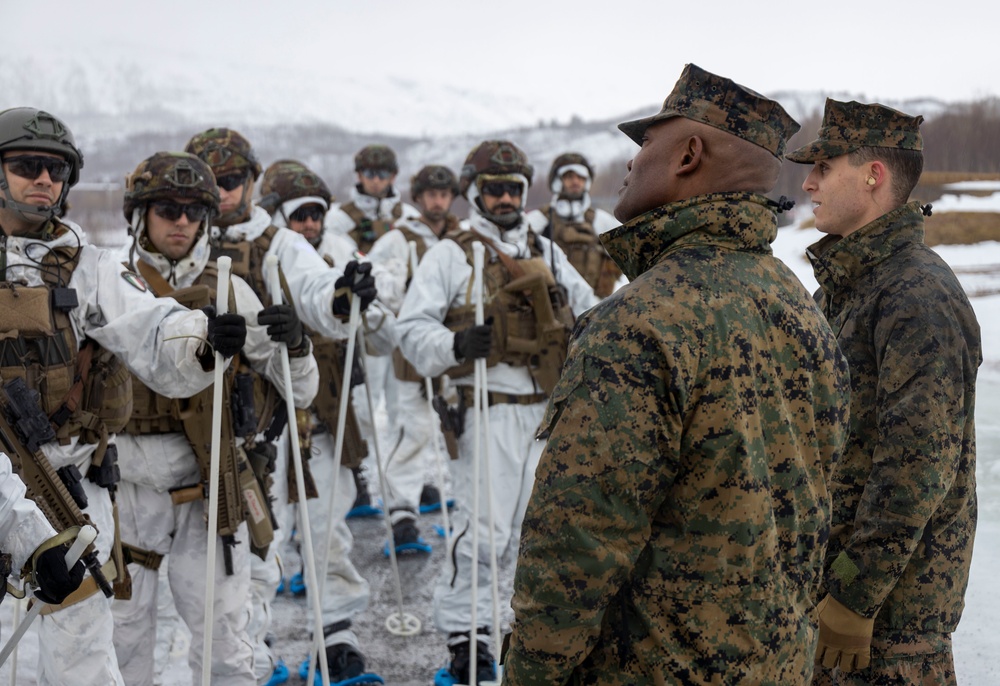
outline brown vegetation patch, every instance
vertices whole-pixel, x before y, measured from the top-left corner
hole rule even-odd
[[[1000,213],[986,212],[944,212],[925,218],[925,241],[928,246],[943,245],[966,245],[989,241],[1000,241]]]

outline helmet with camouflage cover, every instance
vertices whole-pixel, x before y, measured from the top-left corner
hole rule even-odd
[[[571,152],[560,154],[554,159],[550,169],[548,181],[551,190],[556,193],[560,192],[561,188],[557,189],[555,186],[556,179],[561,179],[562,174],[559,173],[562,168],[572,166],[581,167],[587,171],[586,175],[580,174],[592,182],[594,176],[594,171],[588,160],[582,154]]]
[[[487,140],[476,146],[468,155],[461,171],[460,182],[460,192],[468,198],[469,187],[479,175],[501,176],[523,175],[530,187],[533,175],[533,167],[528,162],[525,153],[510,141],[502,140]]]
[[[385,145],[374,144],[363,147],[355,156],[355,172],[361,172],[366,169],[377,170],[385,170],[395,174],[398,173],[398,165],[395,153],[392,149]]]
[[[0,203],[32,218],[61,216],[65,209],[65,202],[69,189],[78,182],[84,162],[82,153],[76,146],[72,133],[57,117],[38,109],[29,107],[19,107],[0,111],[0,156],[11,150],[37,151],[58,154],[71,164],[70,174],[62,189],[60,196],[52,206],[43,207],[14,202],[4,173],[0,167],[0,185],[5,193]]]
[[[132,222],[134,212],[154,200],[168,198],[189,198],[210,207],[213,216],[219,213],[220,196],[212,170],[205,162],[190,153],[178,152],[159,152],[139,163],[134,172],[126,177],[123,212],[127,221]]]
[[[459,187],[457,179],[451,170],[441,165],[427,165],[411,178],[411,196],[414,200],[427,189],[443,189],[450,190],[456,198],[459,194]]]
[[[273,163],[264,171],[261,188],[261,197],[257,204],[273,215],[279,206],[283,203],[296,198],[312,196],[322,198],[328,205],[334,200],[327,185],[318,175],[303,164],[295,160],[283,159]]]
[[[242,172],[246,170],[250,171],[254,181],[261,175],[262,167],[249,141],[237,131],[226,128],[212,128],[192,137],[185,147],[185,152],[196,155],[210,165],[216,177]]]

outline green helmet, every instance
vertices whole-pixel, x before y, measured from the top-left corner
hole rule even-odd
[[[469,154],[461,171],[460,182],[460,191],[464,196],[477,176],[484,174],[500,176],[517,174],[524,175],[530,187],[533,175],[533,167],[528,162],[525,153],[510,141],[502,140],[488,140],[477,145]]]
[[[355,171],[360,172],[367,169],[378,170],[386,170],[392,173],[398,173],[398,166],[396,156],[393,150],[387,146],[374,144],[362,148],[355,156]]]
[[[451,170],[444,166],[438,165],[429,165],[422,168],[416,175],[411,178],[411,196],[415,201],[421,193],[430,188],[451,190],[454,196],[459,196],[459,187],[457,179]]]
[[[569,152],[559,155],[554,159],[550,169],[548,181],[551,188],[557,177],[558,170],[566,166],[573,165],[579,165],[585,167],[591,180],[594,178],[594,170],[586,158],[582,155],[578,153]]]
[[[185,147],[185,152],[196,155],[210,165],[216,177],[249,170],[255,182],[263,170],[250,143],[244,136],[234,130],[226,128],[212,128],[194,136]]]
[[[65,209],[65,201],[70,188],[78,182],[84,162],[82,154],[76,146],[72,133],[58,118],[37,108],[19,107],[0,111],[0,155],[11,150],[37,151],[58,154],[67,160],[71,165],[70,175],[54,205],[44,208],[15,202],[11,196],[5,175],[0,167],[0,185],[6,197],[0,202],[23,214],[34,216],[61,216]]]
[[[325,182],[315,173],[298,161],[286,159],[274,162],[264,171],[261,188],[261,198],[257,204],[273,215],[280,205],[292,199],[310,196],[320,197],[329,205],[334,198]]]
[[[134,172],[126,177],[123,211],[126,220],[131,223],[134,211],[154,200],[165,198],[190,198],[209,206],[213,215],[217,215],[219,211],[220,196],[211,168],[203,161],[190,153],[176,152],[159,152],[140,162]]]

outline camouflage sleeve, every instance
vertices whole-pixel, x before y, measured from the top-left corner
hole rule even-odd
[[[668,377],[659,341],[632,328],[618,337],[605,330],[588,337],[598,349],[587,353],[577,350],[571,354],[542,426],[550,431],[524,521],[512,603],[516,619],[504,668],[504,684],[563,684],[596,644],[606,607],[630,573],[650,536],[652,518],[663,502],[676,473],[676,455],[681,434],[681,414],[669,400],[664,379]]]
[[[969,352],[956,312],[962,305],[948,298],[947,288],[928,288],[899,295],[883,305],[873,332],[878,373],[876,403],[877,443],[872,456],[872,469],[855,515],[854,530],[843,552],[834,560],[827,581],[829,590],[839,601],[868,618],[874,616],[894,587],[922,539],[924,530],[954,484],[962,460],[963,428],[972,409],[964,401],[966,389],[975,379],[965,379]],[[940,583],[951,584],[951,579],[940,579]]]

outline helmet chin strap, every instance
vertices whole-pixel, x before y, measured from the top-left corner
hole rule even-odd
[[[11,209],[24,221],[33,224],[43,224],[57,217],[62,216],[62,205],[68,190],[64,185],[56,204],[47,206],[39,206],[15,201],[12,196],[6,176],[0,166],[0,187],[3,191],[3,197],[0,197],[0,207]]]

